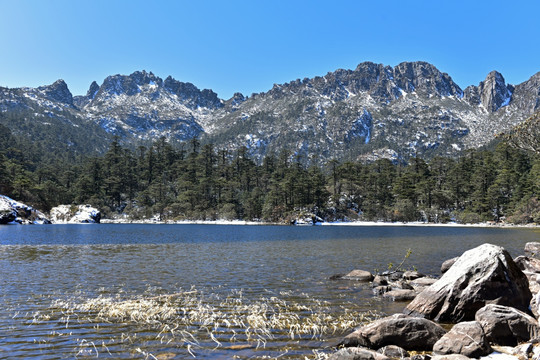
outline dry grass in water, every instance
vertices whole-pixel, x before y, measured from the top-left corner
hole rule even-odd
[[[293,296],[287,293],[281,293],[287,300],[275,296],[261,297],[255,300],[246,299],[241,291],[234,291],[223,297],[213,294],[208,296],[192,288],[191,290],[160,296],[148,296],[129,299],[101,296],[93,299],[62,301],[57,300],[53,307],[60,313],[68,328],[70,322],[87,322],[97,324],[117,323],[137,325],[153,329],[158,342],[183,347],[195,358],[198,350],[215,348],[232,349],[238,346],[256,348],[265,347],[270,341],[291,342],[295,343],[301,340],[320,340],[329,335],[343,333],[365,322],[373,320],[377,315],[370,313],[360,313],[349,310],[344,305],[337,309],[332,307],[329,303],[312,298],[305,294]],[[318,351],[314,351],[310,358],[325,359],[327,355]]]

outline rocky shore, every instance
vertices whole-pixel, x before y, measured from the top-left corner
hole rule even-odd
[[[366,271],[355,270],[347,274],[334,276],[335,280],[344,279],[371,282],[375,294],[397,301],[410,301],[405,307],[403,313],[392,315],[359,327],[342,339],[338,346],[338,350],[330,356],[330,360],[378,360],[397,359],[430,360],[481,358],[489,355],[502,353],[518,359],[540,359],[540,327],[538,321],[540,310],[540,243],[526,243],[524,255],[514,258],[503,248],[495,245],[485,244],[465,252],[459,257],[444,262],[441,267],[442,276],[438,279],[427,277],[415,271],[395,271],[374,275]]]
[[[12,199],[4,195],[0,195],[0,225],[5,224],[51,224],[50,220],[43,213],[32,207]]]
[[[101,219],[101,214],[99,210],[89,205],[60,205],[51,209],[49,216],[30,206],[0,194],[0,225],[9,224],[43,224],[70,223],[74,224],[79,223],[99,223]]]

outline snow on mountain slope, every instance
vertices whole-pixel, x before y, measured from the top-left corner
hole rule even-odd
[[[0,89],[0,115],[21,111],[32,115],[42,123],[49,122],[54,126],[89,127],[96,126],[107,135],[97,135],[103,139],[117,134],[124,142],[133,144],[139,140],[152,140],[162,137],[183,141],[196,137],[232,151],[244,145],[257,160],[268,153],[286,149],[304,159],[323,162],[333,158],[345,159],[385,157],[404,158],[417,155],[430,156],[440,155],[453,156],[463,149],[478,147],[492,140],[496,134],[507,130],[540,108],[540,72],[522,84],[508,85],[500,73],[493,71],[479,84],[462,90],[448,75],[427,62],[406,62],[393,67],[365,61],[352,70],[337,70],[322,76],[276,85],[267,92],[246,97],[238,93],[228,100],[221,100],[212,90],[201,90],[192,84],[180,82],[169,76],[165,80],[145,71],[107,77],[100,86],[94,81],[85,96],[72,96],[64,82],[60,80],[51,85],[37,88]]]

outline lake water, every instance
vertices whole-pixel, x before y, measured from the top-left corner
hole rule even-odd
[[[390,263],[399,264],[409,249],[413,252],[403,265],[437,277],[442,262],[480,244],[487,242],[503,246],[515,257],[522,254],[525,242],[540,241],[540,231],[533,229],[426,227],[314,227],[203,225],[136,225],[102,224],[93,225],[0,226],[0,359],[112,358],[117,359],[265,359],[298,359],[323,357],[320,353],[355,326],[374,317],[401,311],[405,305],[373,297],[369,285],[346,281],[331,281],[328,276],[356,269],[385,271]]]

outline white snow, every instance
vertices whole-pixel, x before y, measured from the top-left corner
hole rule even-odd
[[[458,151],[461,151],[462,150],[460,146],[454,143],[450,145],[452,146],[452,148]]]
[[[0,195],[0,213],[7,213],[11,212],[16,219],[11,223],[16,224],[41,224],[48,223],[48,219],[46,218],[44,214],[32,207],[3,195]],[[30,214],[30,216],[36,218],[33,220],[29,220],[28,218],[19,216],[19,213]]]
[[[66,205],[59,205],[59,206],[52,208],[50,212],[51,220],[54,223],[94,223],[99,222],[100,214],[99,210],[88,205],[80,205],[76,206]]]

